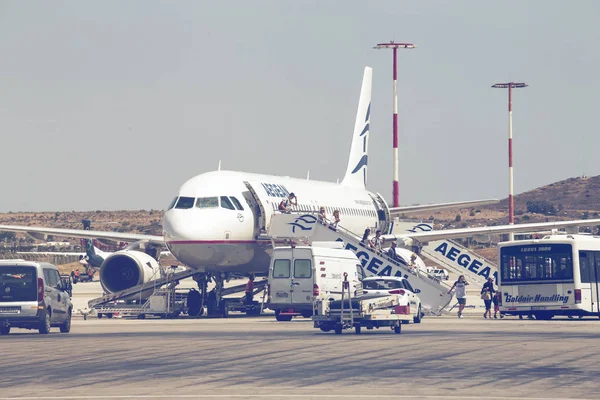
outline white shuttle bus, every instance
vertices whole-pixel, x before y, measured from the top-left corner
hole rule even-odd
[[[566,235],[550,235],[540,239],[499,243],[499,284],[502,297],[501,312],[510,315],[533,316],[537,319],[550,319],[555,316],[600,316],[600,237],[591,235],[570,234]]]

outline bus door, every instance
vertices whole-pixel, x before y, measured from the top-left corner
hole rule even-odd
[[[596,251],[597,252],[593,252],[593,265],[594,267],[592,272],[591,287],[592,296],[595,307],[591,308],[593,312],[597,312],[600,317],[600,252]]]
[[[582,304],[587,310],[589,306],[589,311],[600,314],[600,252],[596,251],[579,251],[580,277],[582,292]]]

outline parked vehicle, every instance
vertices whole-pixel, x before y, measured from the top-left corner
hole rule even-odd
[[[343,273],[347,273],[351,286],[354,291],[360,290],[360,278],[362,278],[362,266],[353,251],[343,249],[341,243],[331,243],[318,246],[281,247],[273,249],[268,281],[268,298],[267,307],[275,312],[277,321],[290,321],[293,316],[301,315],[306,318],[310,318],[313,313],[313,301],[317,299],[336,300],[341,298],[342,282]]]
[[[71,328],[71,317],[73,307],[69,295],[56,266],[46,263],[21,260],[1,260],[0,265],[0,335],[9,334],[11,328],[37,329],[42,334],[47,334],[52,327],[59,327],[61,332],[68,333]]]
[[[406,297],[410,308],[410,313],[413,318],[413,323],[420,323],[424,314],[422,310],[421,301],[417,295],[421,291],[418,289],[414,289],[406,278],[402,277],[387,277],[373,276],[362,279],[362,291],[363,295],[358,299],[388,295],[397,295]]]

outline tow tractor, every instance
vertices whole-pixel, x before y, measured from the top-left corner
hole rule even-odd
[[[333,330],[336,334],[341,334],[343,330],[354,328],[356,334],[360,334],[363,327],[369,330],[382,327],[390,327],[397,334],[401,334],[402,324],[408,324],[412,319],[410,312],[410,302],[402,295],[369,295],[352,298],[349,282],[346,273],[344,273],[342,299],[334,301],[322,300],[316,300],[314,304],[313,317],[314,327],[326,332]]]

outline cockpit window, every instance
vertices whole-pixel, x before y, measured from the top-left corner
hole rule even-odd
[[[241,204],[235,197],[231,196],[230,198],[233,203],[235,206],[237,210],[244,210],[243,206]]]
[[[186,197],[182,196],[181,198],[180,196],[175,206],[176,209],[189,209],[193,207],[195,198],[190,197]]]
[[[202,198],[198,198],[196,203],[196,207],[199,208],[216,208],[219,206],[218,203],[218,198],[216,197],[206,197]]]
[[[171,202],[168,208],[166,209],[168,210],[172,209],[175,205],[178,199],[178,197],[175,197]]]
[[[226,209],[235,210],[235,209],[232,203],[229,199],[229,198],[225,196],[221,196],[220,201],[221,199],[221,207]]]

